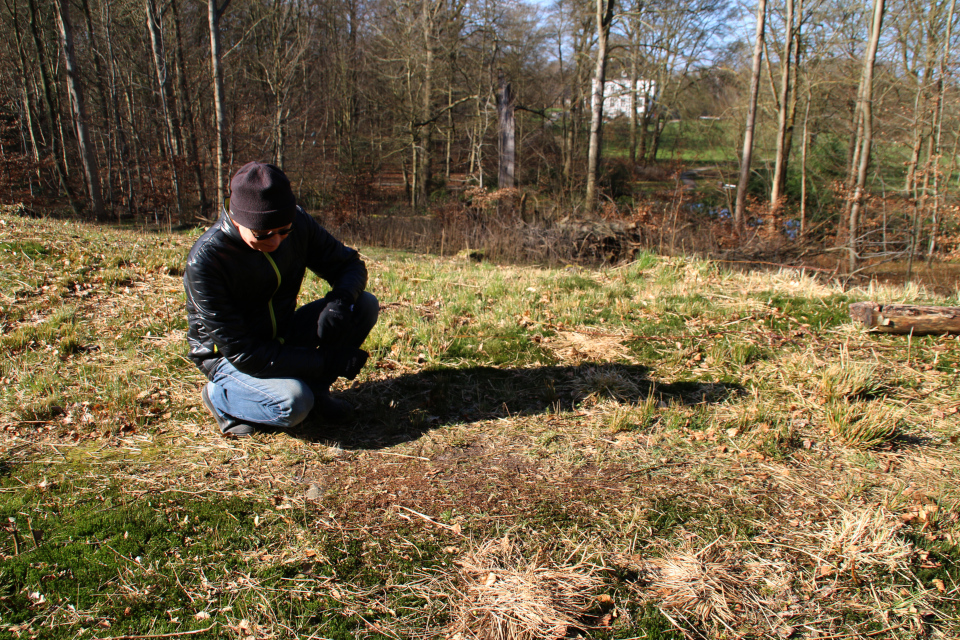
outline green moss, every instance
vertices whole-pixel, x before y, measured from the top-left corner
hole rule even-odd
[[[652,640],[683,640],[686,636],[665,617],[654,604],[648,603],[641,605],[629,601],[626,608],[629,617],[625,620],[617,623],[612,631],[593,634],[589,636],[601,640],[634,639],[641,638]]]
[[[913,572],[919,584],[928,589],[936,589],[935,580],[939,580],[950,589],[949,585],[957,585],[960,581],[960,546],[943,539],[929,539],[928,535],[921,531],[908,531],[904,536],[919,551],[914,557],[914,565]],[[955,616],[960,615],[960,601],[954,598],[946,598],[941,604]]]
[[[0,243],[0,252],[19,253],[29,258],[34,259],[46,256],[51,253],[49,248],[33,241],[17,241],[9,242],[5,241]]]
[[[765,320],[766,327],[776,331],[782,331],[804,324],[817,332],[849,322],[849,305],[852,299],[845,295],[837,295],[821,298],[794,296],[776,292],[764,292],[753,296],[775,309],[776,313],[768,315]]]
[[[237,498],[202,500],[172,494],[136,497],[123,493],[117,484],[103,488],[87,486],[79,479],[63,479],[40,488],[27,489],[5,477],[2,488],[17,486],[21,491],[0,494],[0,521],[9,523],[10,531],[0,548],[6,558],[0,565],[0,617],[4,624],[23,624],[51,615],[51,609],[72,607],[98,621],[108,621],[112,634],[187,630],[204,626],[187,614],[175,625],[166,611],[196,608],[189,593],[201,590],[201,567],[215,562],[220,572],[246,568],[243,556],[265,542],[254,529],[253,517],[257,504]],[[64,628],[61,637],[68,637],[77,631]]]
[[[558,290],[567,292],[574,291],[578,291],[595,290],[601,288],[600,284],[593,280],[579,275],[568,275],[568,276],[560,278],[554,283],[554,287]]]

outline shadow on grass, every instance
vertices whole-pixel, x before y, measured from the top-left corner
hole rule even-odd
[[[625,404],[637,404],[654,395],[662,405],[675,404],[693,405],[718,403],[743,391],[739,384],[703,382],[656,383],[649,378],[649,369],[645,366],[603,363],[584,363],[578,366],[552,366],[529,368],[496,368],[490,367],[440,368],[362,384],[339,395],[357,407],[356,418],[352,423],[340,426],[324,426],[321,416],[311,417],[297,436],[306,440],[334,442],[346,448],[374,449],[416,439],[429,431],[450,425],[508,418],[519,418],[574,409],[587,398],[610,398]]]

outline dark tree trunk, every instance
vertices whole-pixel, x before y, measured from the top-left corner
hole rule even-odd
[[[179,144],[180,137],[179,124],[173,104],[166,62],[161,23],[162,17],[158,16],[153,0],[144,0],[147,26],[150,35],[160,103],[165,125],[164,151],[170,165],[171,177],[174,189],[179,222],[183,223],[181,189],[177,164],[177,160],[180,153]]]
[[[219,24],[221,18],[232,0],[225,0],[219,8],[217,0],[208,0],[208,15],[210,38],[211,60],[211,71],[213,83],[216,130],[216,147],[215,151],[217,174],[217,205],[218,209],[224,203],[226,138],[224,109],[225,105],[223,78],[220,47],[220,33]]]
[[[196,123],[194,119],[191,103],[191,98],[186,81],[186,72],[184,63],[183,46],[180,28],[180,18],[177,0],[171,0],[174,33],[176,42],[175,53],[175,65],[177,78],[178,100],[182,115],[181,134],[185,135],[187,152],[196,184],[200,217],[205,217],[210,206],[206,193],[203,165],[199,156],[197,138],[195,130]]]
[[[63,166],[57,145],[58,138],[56,113],[53,96],[53,90],[47,70],[45,51],[40,34],[39,22],[40,18],[35,0],[28,0],[28,6],[30,14],[30,28],[36,50],[44,105],[47,112],[48,126],[48,140],[56,174],[61,188],[68,198],[75,213],[80,214],[79,205],[67,179],[65,167]]]
[[[97,220],[101,220],[104,213],[98,164],[89,135],[81,82],[77,68],[74,52],[72,30],[69,14],[69,0],[59,0],[57,15],[64,57],[68,91],[75,119],[82,167],[94,215]]]
[[[500,149],[498,187],[502,189],[514,188],[516,155],[516,140],[515,99],[511,85],[501,73],[499,80],[499,90],[497,98]]]

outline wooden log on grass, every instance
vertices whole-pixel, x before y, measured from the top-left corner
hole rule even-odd
[[[923,335],[960,334],[960,307],[948,307],[892,304],[884,305],[869,301],[850,304],[850,317],[870,330],[885,333]]]

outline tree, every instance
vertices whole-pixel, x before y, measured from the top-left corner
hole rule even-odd
[[[725,40],[730,14],[728,4],[722,0],[636,0],[622,13],[623,45],[628,51],[627,67],[621,73],[631,78],[634,106],[643,105],[643,111],[635,117],[631,114],[630,131],[631,147],[639,145],[635,156],[639,161],[656,162],[665,128],[670,120],[706,115],[697,111],[698,94],[716,79],[723,75],[720,51],[715,48]]]
[[[751,77],[750,92],[738,183],[736,195],[736,202],[734,214],[734,225],[738,235],[742,235],[744,228],[745,205],[751,166],[757,105],[764,39],[764,32],[766,13],[766,0],[759,0],[757,7],[756,20],[756,30]]]
[[[268,119],[273,163],[279,166],[285,165],[288,130],[288,123],[291,113],[291,104],[304,57],[314,42],[313,32],[304,18],[304,7],[301,0],[272,0],[272,2],[255,4],[251,16],[255,25],[252,32],[254,52],[253,74],[263,85],[265,115]]]
[[[173,100],[167,70],[165,51],[162,32],[155,5],[153,0],[144,0],[147,28],[150,34],[156,78],[159,92],[159,98],[165,126],[165,135],[164,139],[167,156],[170,166],[173,185],[175,190],[177,210],[182,222],[182,204],[181,189],[177,165],[177,158],[180,154],[179,142],[180,138],[180,127],[176,112],[172,107]]]
[[[562,107],[560,126],[561,180],[563,189],[573,192],[576,180],[575,166],[582,153],[583,107],[590,70],[590,59],[591,35],[595,29],[593,25],[594,19],[587,10],[589,5],[578,1],[558,0],[553,7],[551,35],[556,47],[558,95]]]
[[[859,217],[865,192],[866,181],[871,152],[873,128],[873,76],[885,5],[885,0],[873,0],[873,8],[869,43],[864,59],[860,97],[861,106],[862,132],[859,143],[858,163],[851,203],[849,222],[848,268],[852,272],[856,270],[859,258],[858,249]]]
[[[516,157],[516,133],[515,110],[515,97],[510,83],[505,78],[501,73],[499,80],[500,87],[497,98],[500,150],[499,156],[500,160],[499,164],[498,187],[502,189],[514,188]]]
[[[943,132],[945,91],[947,82],[946,73],[946,68],[950,58],[952,33],[956,4],[956,0],[951,0],[947,18],[946,32],[943,47],[938,66],[938,76],[937,109],[935,115],[936,136],[935,140],[933,170],[934,190],[934,197],[931,226],[931,230],[927,256],[928,264],[932,261],[936,244],[940,221],[939,217],[941,193],[940,189],[941,181],[940,162],[942,155],[942,136]]]
[[[83,172],[95,219],[102,219],[104,212],[98,164],[88,132],[86,115],[83,97],[82,85],[77,68],[74,54],[72,24],[70,20],[68,0],[58,0],[56,15],[64,58],[68,92],[74,116]]]
[[[220,47],[220,21],[230,4],[232,0],[223,0],[222,5],[216,0],[208,0],[208,15],[210,39],[210,49],[211,73],[213,81],[215,122],[216,126],[216,141],[215,156],[216,160],[217,202],[218,208],[224,204],[225,167],[225,114],[223,76]]]
[[[60,187],[70,202],[75,212],[79,214],[79,208],[72,189],[67,179],[65,162],[63,163],[57,147],[58,136],[57,127],[57,112],[55,108],[53,84],[50,77],[46,61],[46,50],[40,34],[40,16],[35,0],[28,0],[29,24],[37,58],[37,70],[39,74],[44,107],[46,111],[48,128],[46,134],[54,167]]]
[[[777,146],[775,160],[775,170],[771,188],[770,206],[775,209],[779,206],[786,183],[787,163],[790,151],[792,132],[792,119],[795,113],[795,100],[791,101],[791,67],[794,42],[794,0],[786,0],[786,14],[784,24],[784,32],[785,36],[780,63],[781,68],[780,89],[777,102],[778,114]],[[802,16],[803,1],[799,0],[799,12]],[[798,61],[800,48],[798,43]]]
[[[585,197],[585,206],[588,213],[592,213],[596,206],[600,162],[602,153],[601,144],[604,94],[609,36],[614,14],[614,0],[596,0],[596,10],[597,48],[591,95],[591,117],[588,153],[587,181]]]
[[[210,204],[206,195],[205,180],[202,162],[200,158],[195,128],[197,124],[191,102],[191,95],[187,82],[187,71],[184,57],[184,49],[181,32],[181,19],[179,9],[178,0],[171,0],[172,21],[176,43],[174,61],[177,79],[177,100],[182,116],[179,120],[184,124],[180,132],[186,135],[186,146],[196,185],[200,215],[205,216]]]

